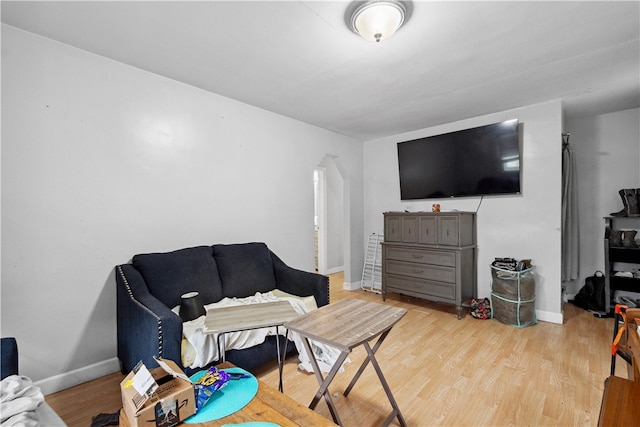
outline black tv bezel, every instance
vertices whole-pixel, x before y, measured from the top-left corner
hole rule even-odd
[[[415,139],[403,141],[397,143],[397,157],[399,177],[400,198],[402,201],[431,200],[491,196],[510,196],[522,194],[522,174],[523,166],[521,122],[516,118],[474,127],[443,133]],[[516,122],[514,127],[516,135],[518,152],[517,190],[500,191],[496,189],[485,192],[480,191],[467,194],[462,194],[458,193],[449,195],[425,196],[416,197],[410,196],[403,196],[402,168],[400,154],[401,144],[410,143],[415,143],[421,141],[428,144],[430,140],[439,139],[445,137],[451,137],[462,134],[472,132],[478,133],[487,128],[507,124],[511,122]]]

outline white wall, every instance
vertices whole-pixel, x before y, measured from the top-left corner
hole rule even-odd
[[[604,217],[623,208],[623,204],[618,191],[625,188],[640,188],[640,110],[636,108],[607,114],[570,119],[565,121],[565,130],[571,133],[570,144],[576,156],[577,169],[580,241],[580,280],[567,285],[567,293],[571,295],[577,293],[584,284],[584,279],[598,270],[604,271]]]
[[[531,258],[536,267],[536,306],[538,319],[562,323],[561,294],[561,153],[562,113],[560,101],[555,101],[470,119],[399,135],[366,142],[364,148],[364,188],[365,198],[364,233],[383,232],[383,211],[431,211],[432,203],[440,203],[443,210],[475,211],[480,205],[477,217],[478,263],[478,293],[480,297],[489,296],[491,281],[490,265],[495,257]],[[523,153],[522,195],[485,197],[480,204],[480,197],[401,202],[400,198],[396,143],[409,140],[502,121],[511,119],[519,119],[521,126],[521,141]]]
[[[289,265],[310,271],[314,269],[313,236],[313,170],[327,154],[333,156],[343,175],[345,188],[348,233],[347,244],[355,243],[344,257],[362,265],[362,143],[346,137],[225,98],[3,25],[2,30],[2,336],[16,336],[20,347],[20,372],[36,380],[49,379],[45,392],[76,383],[113,371],[116,353],[116,315],[114,265],[128,262],[135,253],[172,250],[192,245],[254,241],[263,241]]]

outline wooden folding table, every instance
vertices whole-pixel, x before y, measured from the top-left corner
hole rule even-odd
[[[406,314],[407,310],[401,308],[354,299],[348,299],[324,306],[288,322],[284,325],[287,329],[299,333],[302,338],[320,386],[315,396],[308,407],[314,409],[323,395],[334,420],[337,424],[342,425],[328,387],[341,367],[348,354],[357,346],[363,345],[368,355],[344,392],[344,396],[348,395],[370,361],[372,363],[393,410],[383,424],[387,425],[396,417],[402,427],[407,425],[394,398],[380,367],[375,357],[375,353],[381,345],[394,325]],[[327,376],[323,377],[310,345],[309,339],[339,349],[341,352]],[[376,337],[379,337],[373,348],[368,343]]]

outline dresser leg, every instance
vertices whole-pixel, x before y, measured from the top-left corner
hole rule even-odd
[[[456,306],[457,318],[459,320],[461,319],[462,315],[462,306]]]

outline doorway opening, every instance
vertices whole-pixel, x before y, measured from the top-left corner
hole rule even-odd
[[[316,271],[321,274],[331,274],[345,270],[344,255],[344,183],[333,156],[326,156],[318,167],[314,169],[313,179],[314,185],[314,242],[315,264]]]
[[[315,268],[316,272],[322,272],[326,270],[326,228],[324,223],[326,219],[325,204],[326,197],[325,190],[325,176],[323,168],[318,168],[314,170],[314,240]]]

